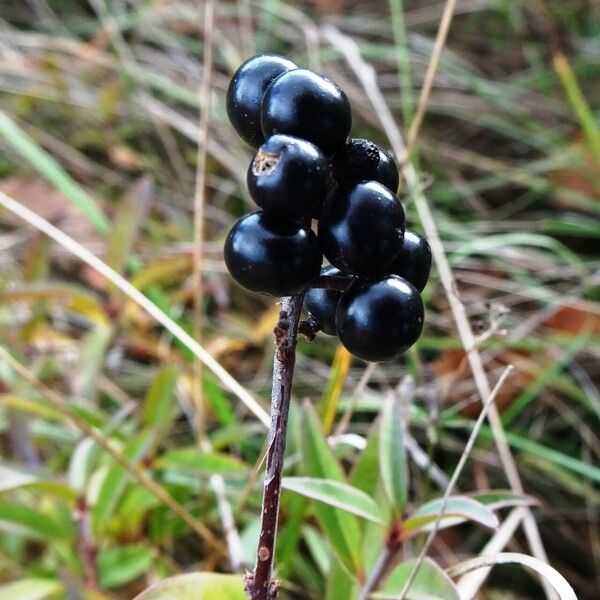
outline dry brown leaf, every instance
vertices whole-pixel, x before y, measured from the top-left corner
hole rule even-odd
[[[327,14],[343,14],[347,6],[347,0],[311,0],[311,4],[320,12]]]
[[[558,333],[575,336],[585,332],[592,334],[600,335],[600,314],[597,312],[593,312],[594,306],[587,302],[581,301],[574,301],[573,303],[557,307],[543,322],[541,326],[543,329],[555,331]],[[596,307],[599,311],[600,307]]]
[[[102,237],[64,194],[42,179],[28,179],[14,176],[4,180],[0,181],[0,190],[16,200],[97,254],[103,253],[104,248],[104,242]],[[5,212],[0,215],[0,221],[5,224],[17,228],[31,228],[13,214]]]
[[[462,349],[452,349],[444,352],[433,364],[433,369],[438,378],[446,385],[442,399],[442,403],[455,405],[460,403],[464,404],[461,413],[473,419],[479,414],[481,407],[465,353]],[[497,394],[495,403],[500,412],[507,408],[517,395],[533,382],[543,366],[531,359],[527,353],[518,351],[506,350],[495,357],[486,364],[486,371],[500,371],[510,364],[514,367],[514,371]]]
[[[553,183],[560,187],[568,189],[585,195],[594,198],[600,197],[600,166],[597,160],[588,149],[586,145],[581,143],[577,143],[573,146],[581,154],[580,159],[572,166],[554,170],[547,173],[547,178]]]

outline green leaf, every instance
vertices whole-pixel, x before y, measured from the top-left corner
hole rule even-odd
[[[406,596],[406,600],[459,600],[459,595],[453,582],[435,562],[426,556],[420,565]],[[416,563],[416,558],[402,563],[393,570],[382,587],[382,591],[371,595],[374,598],[396,598],[406,583]]]
[[[302,496],[298,495],[284,495],[281,499],[281,510],[286,516],[286,524],[280,531],[277,536],[277,555],[279,559],[278,575],[282,578],[290,578],[294,572],[294,559],[298,552],[298,546],[301,540],[301,529],[304,522],[305,514],[309,506],[309,500]],[[253,549],[252,560],[249,564],[255,559],[256,547],[256,542]],[[258,531],[255,539],[258,540]]]
[[[152,429],[167,429],[174,413],[173,408],[173,397],[178,375],[178,368],[172,365],[168,365],[161,369],[155,377],[147,393],[144,403],[142,413],[142,419],[145,427]]]
[[[213,378],[207,374],[203,379],[203,386],[204,392],[209,402],[216,419],[223,425],[230,425],[236,422],[236,415],[230,400],[219,385],[215,382]]]
[[[375,495],[379,478],[379,424],[371,428],[367,440],[367,445],[361,453],[356,462],[350,476],[350,483],[355,487],[363,491],[371,497]]]
[[[45,541],[56,540],[63,540],[68,539],[72,536],[73,530],[46,512],[43,512],[39,509],[34,509],[22,504],[10,503],[0,503],[0,531],[4,531],[28,538]]]
[[[498,519],[491,509],[475,499],[465,496],[453,496],[448,499],[440,525],[440,529],[456,525],[468,521],[472,521],[493,529],[497,528],[499,524]],[[443,499],[439,498],[424,504],[407,519],[403,522],[403,533],[407,538],[432,529],[437,519],[443,504]]]
[[[127,485],[129,479],[129,475],[125,469],[117,464],[113,464],[110,468],[101,486],[93,511],[93,516],[96,527],[101,529],[105,527],[120,499]],[[138,463],[146,453],[151,445],[152,439],[148,432],[145,432],[132,439],[126,446],[122,454],[133,463]]]
[[[80,347],[80,352],[78,362],[73,379],[73,383],[74,395],[87,400],[93,400],[95,394],[97,389],[97,379],[100,373],[104,363],[108,346],[112,337],[113,332],[110,327],[98,324],[96,328],[86,335]]]
[[[402,516],[407,502],[408,484],[408,474],[406,452],[404,441],[404,429],[401,421],[402,417],[398,400],[391,393],[386,399],[382,410],[380,426],[379,454],[380,474],[386,494],[397,514]]]
[[[68,501],[74,501],[77,496],[74,490],[67,485],[58,481],[44,480],[37,476],[24,470],[18,469],[14,467],[9,467],[5,465],[0,465],[0,493],[23,488],[37,492],[46,493],[55,497]]]
[[[67,478],[69,485],[75,490],[81,493],[85,490],[88,477],[92,464],[100,453],[100,449],[96,444],[92,438],[83,438],[77,445],[72,453],[69,463]]]
[[[357,589],[356,583],[352,580],[347,571],[336,558],[334,558],[329,572],[327,577],[326,584],[325,600],[337,600],[356,597]]]
[[[30,577],[32,578],[26,578],[6,584],[0,586],[0,600],[58,600],[64,597],[64,589],[62,584],[56,580]]]
[[[236,575],[225,575],[213,573],[192,573],[167,579],[154,585],[138,596],[133,600],[247,600],[244,589],[242,576]]]
[[[522,494],[518,494],[511,491],[503,490],[489,490],[491,491],[479,492],[468,496],[485,505],[493,511],[499,510],[505,508],[509,508],[525,506],[540,506],[540,501],[532,496]]]
[[[156,465],[160,468],[191,472],[195,473],[231,475],[232,474],[244,475],[249,471],[248,466],[240,460],[230,455],[212,452],[210,453],[200,451],[195,447],[189,447],[169,451],[164,454],[156,461]]]
[[[376,503],[366,494],[360,490],[342,482],[309,477],[285,477],[282,482],[282,487],[310,498],[349,512],[363,518],[379,523],[384,524],[384,519]]]
[[[352,574],[361,572],[362,568],[360,561],[360,540],[361,536],[358,522],[355,517],[341,510],[319,502],[314,505],[317,518],[320,526],[343,566]],[[303,422],[302,450],[304,466],[308,476],[341,482],[345,482],[343,472],[326,441],[318,418],[312,406],[308,403],[304,405]]]
[[[328,546],[325,542],[321,534],[315,528],[308,526],[302,527],[302,534],[305,542],[315,563],[323,575],[327,575],[330,569],[331,563],[331,554]]]
[[[119,532],[123,535],[131,534],[132,536],[128,539],[136,539],[134,536],[138,534],[142,529],[143,523],[149,512],[162,505],[160,500],[152,493],[143,487],[131,485],[126,492],[120,505],[118,514],[120,525]]]
[[[119,273],[123,274],[131,253],[132,247],[139,229],[140,224],[143,220],[146,214],[149,201],[153,192],[153,183],[149,177],[145,176],[134,182],[118,206],[113,217],[113,225],[107,241],[107,247],[105,257],[105,263]]]
[[[107,589],[117,587],[127,583],[138,577],[147,571],[152,563],[153,557],[152,551],[148,548],[142,545],[132,545],[130,546],[111,547],[102,549],[98,556],[97,562],[100,582],[102,587]]]

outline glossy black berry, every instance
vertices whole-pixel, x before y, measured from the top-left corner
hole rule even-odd
[[[247,184],[251,196],[258,206],[266,210],[272,210],[296,216],[311,215],[323,202],[328,192],[329,182],[328,161],[319,149],[313,144],[302,139],[286,135],[277,134],[268,138],[260,148],[249,167],[247,175]]]
[[[367,361],[377,362],[390,360],[398,356],[416,342],[422,331],[424,312],[422,301],[419,293],[413,285],[397,275],[387,275],[380,279],[370,278],[355,280],[340,298],[336,311],[337,332],[343,345],[354,355]]]
[[[249,290],[279,296],[288,296],[300,294],[308,288],[311,282],[319,273],[322,257],[317,237],[310,229],[288,219],[261,211],[257,211],[246,216],[239,220],[230,231],[225,242],[224,253],[225,262],[230,273],[237,282]]]
[[[226,103],[228,117],[237,132],[246,142],[255,147],[259,146],[265,141],[260,124],[260,107],[266,88],[277,77],[283,73],[298,67],[291,61],[281,56],[264,54],[252,57],[243,63],[235,73],[228,87]]]
[[[366,179],[375,179],[374,175],[377,169],[380,158],[380,149],[373,143],[365,139],[359,138],[352,138],[346,142],[344,146],[334,155],[332,163],[333,178],[340,182],[352,181]]]
[[[396,193],[399,186],[399,173],[398,168],[391,154],[383,149],[379,148],[379,162],[372,178],[389,188],[392,192]]]
[[[323,251],[330,263],[338,268],[344,273],[367,275],[384,272],[401,249],[405,225],[404,211],[397,197],[386,187],[376,181],[363,181],[357,183],[337,186],[328,196],[319,224],[319,237]]]
[[[335,318],[337,306],[343,292],[330,289],[313,287],[306,293],[305,300],[305,309],[315,318],[323,332],[328,335],[336,335],[336,325]],[[332,276],[341,275],[340,271],[336,268],[332,266],[326,266],[321,271],[321,276]]]
[[[327,155],[332,154],[345,143],[351,128],[351,110],[347,96],[334,82],[307,69],[297,69],[282,74],[269,85],[263,98],[261,112],[261,122],[263,133],[266,138],[276,133],[282,133],[302,138],[314,143]]]
[[[432,255],[430,246],[426,239],[422,236],[410,229],[406,229],[403,241],[402,249],[392,263],[388,268],[388,272],[399,275],[411,283],[420,292],[424,289],[429,277],[432,261]]]

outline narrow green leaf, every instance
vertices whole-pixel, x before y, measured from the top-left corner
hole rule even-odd
[[[119,205],[113,218],[114,224],[107,240],[107,248],[105,258],[105,262],[118,273],[123,274],[131,253],[132,247],[141,222],[143,221],[153,190],[152,180],[148,177],[142,177],[133,184]]]
[[[236,422],[236,415],[230,400],[223,391],[220,385],[218,385],[210,375],[206,374],[203,379],[203,390],[209,402],[216,419],[223,425],[231,425]]]
[[[133,600],[247,600],[244,590],[243,581],[241,575],[225,575],[214,573],[192,573],[186,575],[176,576],[157,583],[138,596]]]
[[[321,534],[315,528],[308,526],[302,527],[302,534],[305,542],[310,551],[311,554],[320,571],[324,575],[328,574],[331,564],[331,554],[328,546],[325,542]]]
[[[56,580],[31,577],[30,577],[2,585],[0,585],[0,600],[58,600],[64,597],[64,589],[62,584]]]
[[[367,445],[361,453],[356,462],[350,476],[350,483],[355,487],[361,490],[371,497],[374,496],[380,479],[379,468],[379,423],[375,426],[371,427],[367,440]]]
[[[127,535],[128,532],[134,535],[142,530],[143,523],[149,512],[162,505],[159,499],[144,487],[131,485],[128,489],[125,494],[119,508],[119,530],[122,535]]]
[[[129,475],[121,465],[113,464],[110,468],[103,482],[93,509],[93,518],[96,527],[100,529],[105,527],[120,499],[128,483]],[[134,463],[138,463],[150,448],[152,439],[148,432],[144,432],[136,437],[128,443],[123,451],[124,456]]]
[[[4,138],[12,148],[24,158],[49,181],[66,195],[96,229],[103,233],[109,232],[110,228],[109,222],[90,197],[49,153],[48,153],[4,112],[0,111],[0,137]]]
[[[73,533],[72,528],[67,526],[63,523],[49,514],[22,504],[12,503],[0,503],[0,531],[16,534],[27,538],[45,541],[65,540],[70,538]]]
[[[358,522],[355,517],[341,510],[322,503],[315,503],[315,512],[320,526],[343,566],[351,573],[361,572],[360,555],[360,540],[361,536]],[[304,467],[308,476],[343,482],[344,478],[343,472],[326,441],[318,418],[312,406],[308,403],[304,405],[303,423],[302,450]]]
[[[467,521],[472,521],[493,529],[498,527],[499,523],[498,519],[491,509],[475,499],[465,496],[453,496],[448,499],[440,524],[440,528],[446,528]],[[403,532],[406,537],[411,537],[419,533],[430,530],[437,519],[443,504],[443,499],[439,498],[424,504],[407,519],[403,522]]]
[[[522,506],[540,506],[540,501],[534,497],[529,495],[519,494],[506,490],[489,490],[491,491],[479,492],[469,496],[488,507],[494,511],[506,508],[510,508]]]
[[[215,452],[209,453],[205,452],[201,452],[195,447],[188,447],[169,451],[162,455],[156,462],[156,466],[162,469],[170,469],[195,473],[232,475],[233,474],[244,475],[249,471],[248,466],[239,459],[229,455]]]
[[[142,418],[144,426],[150,429],[159,429],[163,430],[168,428],[174,414],[173,407],[173,397],[178,375],[178,368],[173,365],[167,365],[160,370],[155,377],[148,391],[144,401],[142,412]]]
[[[459,594],[453,582],[443,570],[431,559],[426,557],[420,565],[406,597],[407,600],[459,600]],[[416,559],[412,559],[404,562],[397,566],[390,574],[381,591],[372,595],[373,598],[395,598],[403,589],[415,565]]]
[[[97,390],[97,380],[104,364],[107,349],[111,339],[113,331],[110,327],[99,324],[89,333],[85,337],[81,345],[80,353],[77,366],[73,380],[74,395],[87,400],[93,400]]]
[[[70,502],[74,501],[77,496],[74,490],[67,485],[58,481],[46,480],[34,474],[24,470],[0,464],[0,493],[23,489],[46,494]]]
[[[294,572],[294,560],[299,551],[298,546],[301,540],[302,527],[310,501],[302,496],[293,494],[291,495],[284,495],[281,499],[281,510],[286,516],[286,526],[280,530],[277,537],[277,555],[279,559],[278,573],[282,579],[291,577]],[[256,546],[255,542],[253,550],[252,562],[255,558]],[[256,538],[258,541],[258,532]]]
[[[345,568],[341,564],[335,556],[332,561],[331,569],[328,574],[326,583],[325,600],[335,600],[355,598],[358,590],[356,583],[350,576]]]
[[[127,583],[140,576],[147,571],[152,563],[153,557],[152,550],[140,544],[128,546],[112,547],[105,548],[100,551],[97,561],[100,582],[102,587],[108,589],[120,586]]]
[[[81,493],[86,489],[86,485],[89,473],[93,463],[101,451],[92,438],[83,438],[77,445],[72,453],[69,463],[67,478],[69,485],[75,490]]]
[[[366,494],[360,490],[342,482],[309,477],[285,477],[281,483],[283,488],[346,511],[366,519],[383,524],[384,520],[380,510],[374,501]]]
[[[404,441],[404,429],[398,400],[393,395],[388,395],[383,406],[380,425],[379,454],[380,473],[385,491],[396,513],[401,516],[406,506],[408,489],[408,474],[406,452]]]

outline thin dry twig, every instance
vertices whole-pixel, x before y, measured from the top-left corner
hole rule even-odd
[[[194,220],[193,273],[192,282],[194,293],[194,308],[193,315],[194,337],[198,343],[202,343],[202,327],[204,319],[203,300],[204,302],[203,270],[204,224],[207,187],[207,160],[211,107],[211,94],[213,70],[213,48],[215,24],[215,0],[207,0],[205,5],[202,82],[200,90],[200,104],[201,110],[198,131],[198,149],[194,201]],[[209,479],[209,484],[215,495],[219,514],[227,543],[229,557],[232,569],[238,571],[243,561],[243,552],[240,537],[236,527],[231,506],[225,492],[225,483],[222,475],[214,474]],[[203,363],[196,357],[193,364],[192,395],[194,406],[194,421],[197,441],[201,450],[207,452],[213,449],[205,433],[205,417],[203,391]]]
[[[89,0],[92,7],[98,16],[101,26],[111,41],[119,57],[119,60],[129,68],[138,71],[140,70],[134,55],[122,35],[118,24],[106,5],[105,0]],[[166,125],[162,121],[153,118],[154,125],[176,172],[180,180],[185,180],[187,175],[185,163],[172,133]],[[149,90],[147,82],[143,79],[139,82],[147,91]]]
[[[213,39],[215,4],[214,0],[207,0],[205,7],[203,77],[200,92],[200,101],[201,111],[198,132],[198,149],[194,201],[194,217],[193,274],[192,282],[194,293],[193,328],[195,340],[201,343],[202,326],[204,316],[203,305],[204,296],[203,291],[202,268],[204,236],[204,208],[206,200],[206,184],[207,142],[209,135],[211,100],[211,86],[213,66]],[[202,392],[202,362],[196,358],[194,362],[193,393],[193,399],[195,407],[195,419],[196,431],[199,441],[204,437],[204,414]]]
[[[445,512],[449,498],[468,459],[476,441],[480,430],[487,416],[489,410],[493,404],[498,393],[513,369],[512,364],[506,367],[487,400],[485,402],[472,430],[461,456],[443,496],[442,503],[434,525],[429,534],[405,583],[398,600],[404,599],[424,559],[428,552],[439,529],[440,524]]]
[[[441,19],[432,53],[427,69],[424,81],[419,98],[416,113],[411,123],[407,137],[406,146],[404,157],[398,159],[404,166],[409,160],[421,127],[437,70],[446,41],[456,6],[458,0],[447,0],[444,9]]]
[[[408,193],[413,197],[420,220],[431,247],[434,261],[438,271],[477,387],[481,399],[489,397],[491,389],[465,308],[456,291],[456,283],[447,258],[428,202],[420,186],[420,181],[412,163],[408,162],[401,171],[408,187]],[[402,135],[384,98],[378,85],[374,68],[363,60],[357,45],[350,37],[343,34],[335,27],[328,25],[322,29],[324,37],[341,51],[346,61],[362,85],[385,131],[396,157],[404,156],[406,151]],[[510,450],[500,415],[496,407],[492,406],[488,413],[488,417],[502,465],[512,489],[519,494],[524,494],[524,489],[515,462]],[[523,509],[525,534],[534,557],[547,562],[547,557],[536,522],[530,510]],[[547,598],[555,598],[555,592],[546,584],[545,589]]]
[[[263,425],[268,426],[269,422],[269,416],[253,396],[215,360],[213,356],[158,307],[122,276],[112,269],[83,246],[38,215],[4,193],[0,191],[0,205],[49,237],[95,270],[113,284],[157,321],[204,363],[230,392],[234,394],[260,421]]]

